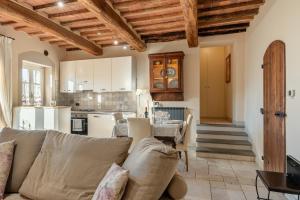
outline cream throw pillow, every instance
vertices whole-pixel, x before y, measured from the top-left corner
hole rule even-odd
[[[101,181],[92,199],[93,200],[119,200],[121,199],[125,189],[128,179],[129,171],[124,169],[116,164],[114,162],[113,164],[104,177]]]
[[[9,175],[13,158],[14,148],[15,141],[10,141],[8,142],[0,143],[0,198],[1,200],[4,198],[4,194],[6,185]]]

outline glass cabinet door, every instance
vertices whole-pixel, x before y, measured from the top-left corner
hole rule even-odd
[[[166,89],[165,82],[166,75],[165,68],[165,63],[164,58],[160,58],[158,59],[154,59],[152,62],[152,71],[153,83],[152,88],[156,90],[162,90]]]
[[[180,72],[179,68],[180,66],[179,59],[177,58],[168,57],[166,60],[166,71],[165,69],[167,80],[167,88],[172,90],[175,89],[175,90],[180,88]]]

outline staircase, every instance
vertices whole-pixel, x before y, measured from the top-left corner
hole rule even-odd
[[[238,127],[231,125],[219,125],[197,124],[197,140],[196,138],[197,145],[196,151],[197,153],[197,157],[227,159],[245,161],[255,161],[255,155],[252,150],[252,145],[248,140],[248,136],[245,131],[243,127]]]

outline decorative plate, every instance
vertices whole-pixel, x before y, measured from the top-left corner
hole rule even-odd
[[[161,82],[155,82],[154,84],[154,88],[163,89],[164,88],[164,84]]]
[[[179,84],[178,86],[178,80],[176,79],[174,79],[170,81],[168,85],[169,88],[178,88]]]
[[[169,77],[173,77],[176,76],[176,69],[173,67],[168,67],[167,70],[167,74]]]

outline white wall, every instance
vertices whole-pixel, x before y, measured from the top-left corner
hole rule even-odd
[[[244,125],[244,104],[245,99],[244,82],[245,82],[244,77],[244,62],[245,56],[244,52],[245,48],[245,33],[238,33],[240,34],[235,34],[200,38],[200,47],[223,46],[231,46],[232,76],[231,75],[232,93],[232,117],[233,123],[240,125]]]
[[[54,65],[55,76],[55,80],[58,80],[59,68],[59,60],[64,57],[65,51],[50,44],[45,42],[41,42],[37,37],[32,37],[28,35],[23,32],[19,32],[15,31],[12,27],[4,26],[0,26],[0,32],[1,34],[15,38],[13,42],[13,64],[12,62],[13,67],[12,72],[13,70],[13,104],[14,106],[18,105],[19,101],[19,96],[20,88],[18,79],[19,75],[20,62],[19,58],[27,52],[36,53],[40,53],[41,57],[39,58],[32,58],[41,61],[46,60],[41,56],[45,50],[48,50],[49,54],[48,58],[49,58]]]
[[[259,15],[251,26],[246,35],[246,59],[245,63],[246,69],[245,78],[246,82],[245,86],[246,94],[245,108],[246,106],[246,122],[247,130],[252,140],[259,159],[260,159],[263,153],[263,117],[258,110],[263,106],[263,72],[261,68],[264,54],[269,44],[275,40],[282,40],[286,45],[286,64],[287,90],[295,88],[296,92],[300,91],[300,81],[299,76],[300,72],[299,59],[300,35],[300,26],[296,25],[300,17],[300,11],[299,13],[300,4],[300,0],[289,0],[288,2],[281,0],[268,0],[261,10]],[[299,159],[300,159],[300,150],[299,146],[300,138],[299,113],[300,109],[300,99],[298,95],[294,98],[287,97],[287,108],[286,129],[287,153],[292,155]]]

